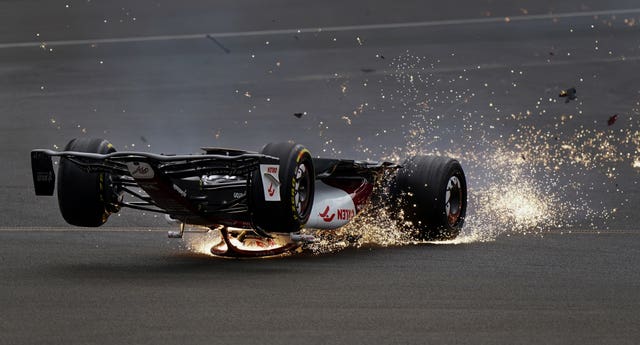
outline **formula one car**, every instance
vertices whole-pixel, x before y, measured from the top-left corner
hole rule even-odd
[[[450,158],[430,156],[413,156],[400,165],[388,162],[367,162],[341,159],[315,158],[301,145],[286,142],[266,144],[259,153],[229,149],[205,147],[203,154],[185,155],[171,155],[140,152],[117,152],[111,143],[102,139],[78,138],[70,141],[62,152],[40,149],[31,151],[32,172],[36,195],[53,195],[56,182],[52,157],[59,157],[57,193],[61,214],[68,224],[84,227],[97,227],[103,225],[110,215],[126,208],[162,213],[171,221],[179,224],[180,229],[169,232],[169,237],[182,237],[187,224],[220,231],[221,242],[211,248],[212,254],[231,257],[280,255],[296,249],[313,238],[299,232],[304,228],[330,231],[342,227],[369,207],[386,207],[399,224],[418,240],[445,240],[455,238],[463,225],[467,206],[467,188],[464,172],[459,162]]]

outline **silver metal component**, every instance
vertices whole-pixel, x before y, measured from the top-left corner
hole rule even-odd
[[[292,233],[291,235],[290,233],[290,239],[292,242],[303,243],[313,243],[317,242],[317,240],[314,236],[305,234],[296,234]]]
[[[462,195],[461,181],[455,176],[451,176],[449,180],[446,188],[445,201],[445,209],[449,224],[453,226],[457,223],[461,213]]]
[[[168,233],[168,237],[171,238],[183,238],[185,228],[185,224],[181,222],[180,225],[180,227],[178,231],[173,230],[169,230]]]
[[[223,175],[203,175],[201,178],[202,183],[207,186],[224,185],[237,183],[241,184],[245,184],[247,181],[237,176]]]
[[[212,230],[211,229],[203,227],[192,225],[186,224],[179,220],[173,218],[169,215],[165,215],[165,218],[168,223],[172,225],[178,225],[180,229],[176,230],[168,230],[168,238],[183,238],[184,233],[206,233]]]
[[[165,220],[166,220],[168,224],[173,225],[177,225],[181,224],[181,221],[178,220],[173,218],[168,214],[165,214]]]

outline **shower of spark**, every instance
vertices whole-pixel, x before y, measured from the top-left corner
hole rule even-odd
[[[380,159],[401,162],[404,158],[418,154],[434,154],[454,157],[462,163],[467,175],[469,190],[469,203],[465,227],[457,239],[442,243],[465,243],[479,241],[491,241],[504,234],[540,234],[553,229],[569,229],[575,226],[594,226],[594,220],[607,220],[617,208],[591,202],[593,192],[598,186],[622,195],[624,191],[611,186],[623,165],[640,168],[640,133],[637,118],[628,117],[626,128],[614,129],[596,124],[583,124],[579,122],[583,104],[575,102],[575,114],[554,114],[553,106],[558,100],[537,98],[531,109],[509,110],[492,100],[485,104],[477,95],[482,91],[472,88],[473,83],[487,89],[488,82],[474,80],[474,71],[464,71],[458,75],[447,79],[438,73],[438,60],[433,61],[407,53],[392,60],[390,66],[394,72],[387,76],[384,85],[393,84],[393,88],[381,89],[378,101],[396,113],[406,141],[402,146],[381,148]],[[330,234],[316,233],[322,240],[310,248],[317,252],[329,252],[351,246],[375,245],[384,246],[415,243],[402,226],[386,217],[374,217],[364,214],[343,229]],[[362,153],[377,151],[357,141]],[[536,116],[546,116],[550,120],[542,125]],[[525,72],[512,70],[511,75],[521,78]],[[638,115],[638,109],[634,108],[629,112]],[[517,87],[515,80],[511,87]]]
[[[367,119],[368,111],[383,112],[396,120],[394,128],[373,128],[376,145],[359,136],[354,138],[354,147],[371,159],[400,162],[413,155],[443,155],[458,159],[465,170],[469,189],[467,213],[463,230],[456,240],[439,242],[443,244],[454,244],[494,240],[504,234],[542,234],[553,229],[592,228],[606,231],[606,222],[627,201],[624,190],[615,182],[623,169],[634,169],[640,173],[640,101],[625,112],[620,110],[615,125],[608,125],[606,116],[600,121],[587,121],[584,101],[577,98],[568,104],[557,100],[557,90],[546,89],[547,96],[533,95],[529,104],[511,106],[497,95],[507,98],[525,84],[528,71],[507,68],[503,72],[508,80],[509,90],[496,90],[483,76],[487,73],[479,66],[455,73],[441,66],[443,61],[407,54],[388,59],[391,72],[384,74],[379,81],[368,79],[363,84],[341,79],[336,88],[339,97],[363,87],[369,92],[371,85],[383,85],[375,99],[361,99],[353,112],[335,114],[337,122],[321,120],[316,124],[319,136],[323,141],[323,155],[339,156],[344,148],[336,145],[332,135],[333,126],[350,126]],[[373,210],[366,211],[349,224],[336,231],[303,230],[319,239],[305,248],[315,253],[335,252],[348,247],[405,245],[414,243],[407,225],[388,214],[385,209],[373,204]],[[186,240],[193,251],[209,254],[211,245],[221,239],[213,237],[206,240]],[[378,136],[404,137],[402,144],[386,147],[379,145]],[[603,190],[617,198],[615,204],[593,202]]]

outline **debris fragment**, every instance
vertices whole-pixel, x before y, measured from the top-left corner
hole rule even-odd
[[[614,124],[617,120],[618,118],[618,114],[613,114],[615,115],[610,116],[607,122],[608,126],[610,126]]]
[[[209,34],[207,34],[206,37],[213,42],[226,53],[229,54],[230,52],[231,51],[227,48],[220,42],[211,35]]]
[[[376,58],[385,59],[385,57],[384,56],[380,54],[376,54]]]
[[[370,73],[375,71],[375,69],[369,68],[363,68],[360,70],[364,73]]]
[[[293,115],[298,118],[301,118],[302,116],[307,114],[306,112],[303,112],[299,113],[294,113]]]
[[[576,91],[575,87],[573,87],[565,90],[561,90],[559,94],[559,97],[566,97],[565,103],[569,103],[570,100],[575,100],[576,98]]]

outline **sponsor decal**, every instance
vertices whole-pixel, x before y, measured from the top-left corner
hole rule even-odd
[[[274,193],[275,193],[275,189],[273,187],[273,183],[270,183],[269,187],[267,191],[269,196],[272,197],[273,197]]]
[[[321,181],[317,180],[315,184],[315,196],[311,214],[305,226],[305,227],[315,229],[336,229],[346,224],[356,217],[357,209],[350,194],[341,189],[330,186]]]
[[[352,209],[338,209],[337,212],[337,216],[338,220],[351,220],[355,215],[355,211]]]
[[[244,192],[234,192],[233,194],[233,198],[238,199],[246,196],[246,193]]]
[[[344,221],[348,221],[352,219],[355,215],[355,210],[351,209],[338,209],[334,212],[330,213],[330,206],[326,206],[323,212],[318,214],[322,218],[324,222],[332,222],[337,215],[337,220]]]
[[[330,222],[334,219],[335,215],[335,213],[331,213],[331,214],[329,217],[330,206],[326,206],[326,207],[324,211],[325,212],[319,213],[319,215],[323,220],[325,222]]]
[[[136,179],[152,179],[155,175],[154,171],[150,165],[144,162],[128,162],[126,164],[129,171],[132,177]]]
[[[37,182],[49,182],[53,181],[53,173],[51,172],[37,172],[36,179]]]
[[[279,165],[273,164],[260,164],[260,174],[261,172],[263,190],[265,201],[281,201],[280,191],[279,170]]]

